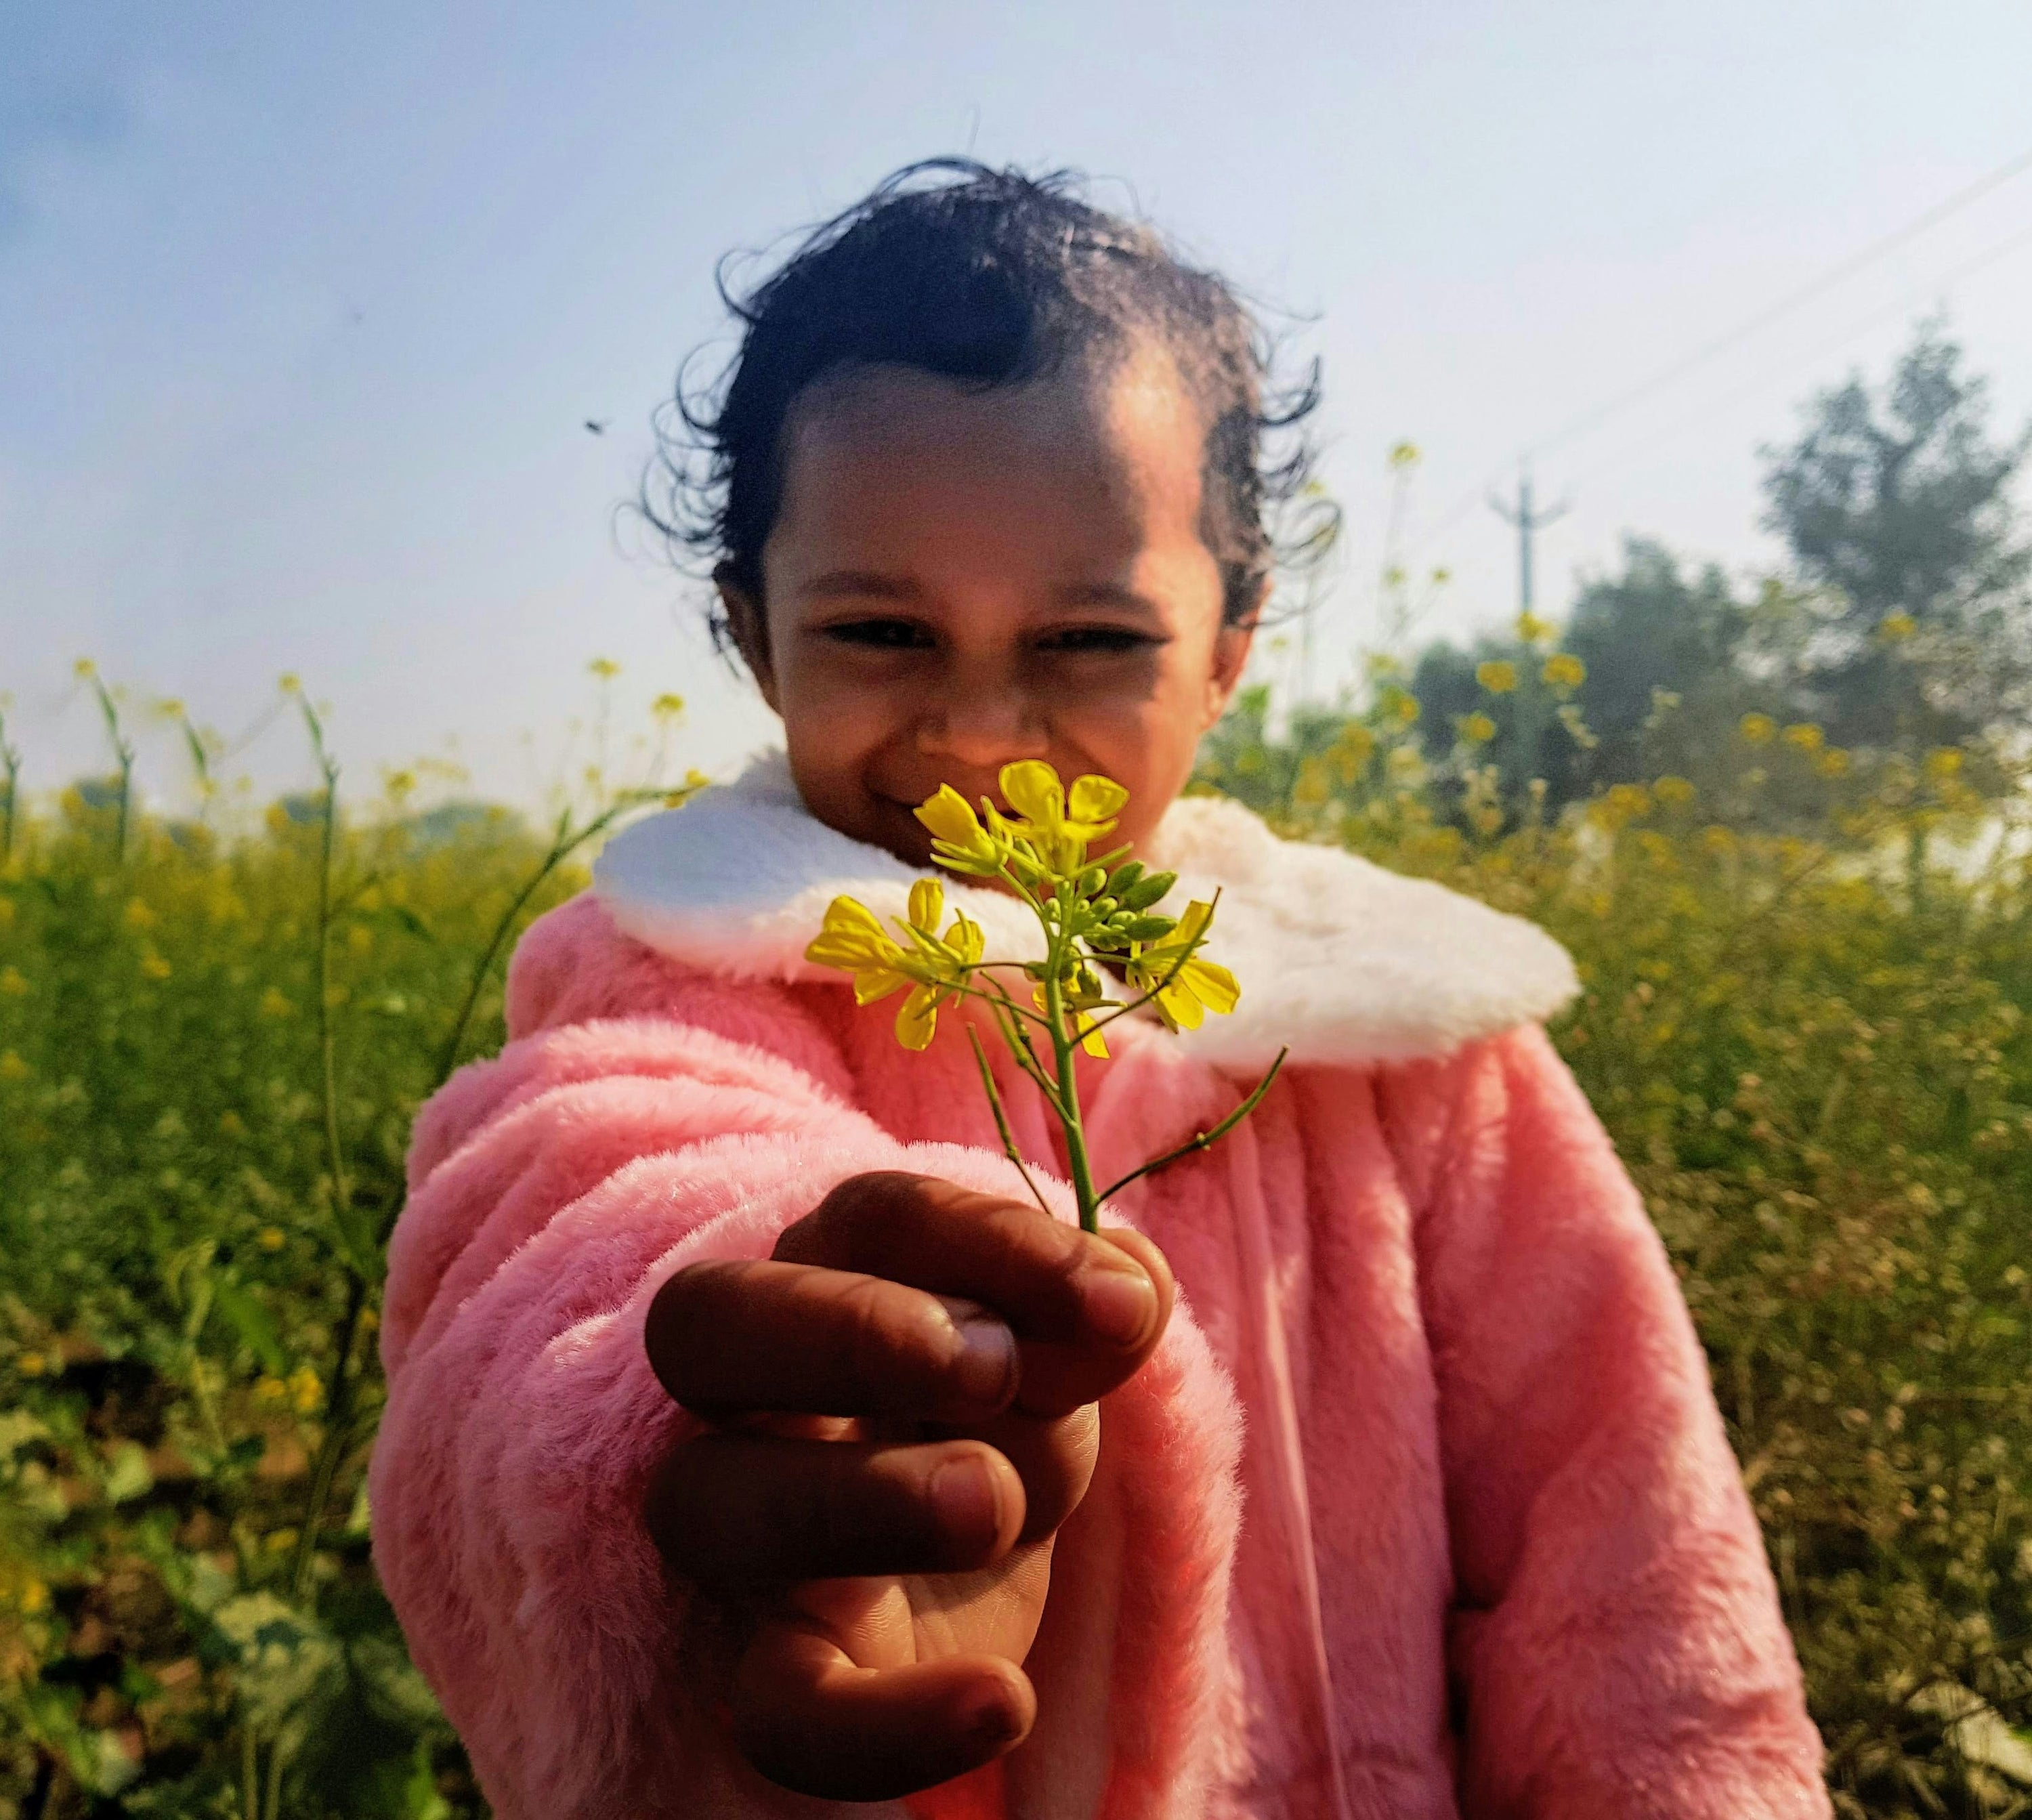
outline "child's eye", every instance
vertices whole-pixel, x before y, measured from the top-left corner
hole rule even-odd
[[[928,648],[936,642],[928,630],[921,625],[901,619],[876,618],[838,623],[824,628],[825,636],[836,641],[868,648],[891,650]]]
[[[1070,628],[1050,633],[1040,641],[1040,648],[1047,651],[1075,654],[1124,654],[1152,648],[1164,641],[1148,634],[1121,626],[1095,626]]]

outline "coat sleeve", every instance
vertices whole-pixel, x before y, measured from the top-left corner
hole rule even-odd
[[[691,1426],[653,1379],[641,1340],[648,1302],[674,1269],[703,1258],[767,1255],[778,1233],[847,1175],[872,1168],[907,1168],[1007,1192],[1007,1164],[979,1149],[900,1144],[783,1054],[668,1014],[546,1025],[455,1078],[418,1121],[409,1201],[391,1243],[382,1344],[390,1392],[370,1476],[375,1560],[420,1667],[439,1694],[500,1820],[831,1814],[850,1811],[786,1794],[749,1772],[690,1694],[686,1665],[710,1623],[648,1542],[639,1513],[648,1472]],[[1235,1419],[1223,1380],[1189,1320],[1176,1322],[1152,1365],[1107,1402],[1095,1489],[1062,1533],[1048,1619],[1031,1666],[1041,1706],[1028,1768],[999,1766],[973,1796],[937,1799],[919,1812],[994,1812],[1024,1777],[1091,1785],[1096,1811],[1122,1820],[1192,1811],[1196,1733],[1212,1699],[1233,1534]]]
[[[1462,1811],[1477,1820],[1799,1820],[1830,1811],[1819,1771],[1821,1753],[1755,1521],[1713,1397],[1705,1362],[1664,1248],[1598,1120],[1542,1031],[1532,1028],[1486,1043],[1455,1062],[1433,1137],[1419,1235],[1423,1293],[1436,1371],[1458,1603],[1448,1650],[1462,1721]]]

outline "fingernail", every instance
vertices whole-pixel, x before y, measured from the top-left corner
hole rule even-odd
[[[992,1474],[978,1459],[969,1457],[951,1461],[936,1469],[929,1484],[929,1495],[941,1528],[949,1541],[971,1550],[992,1544],[1000,1529],[999,1500]]]
[[[1133,1346],[1143,1339],[1156,1314],[1157,1298],[1154,1284],[1141,1269],[1129,1265],[1123,1268],[1092,1268],[1084,1273],[1081,1294],[1089,1322],[1102,1337],[1123,1348]]]
[[[987,1744],[1002,1743],[1015,1736],[1022,1728],[1022,1720],[1014,1709],[1007,1693],[999,1689],[973,1695],[965,1700],[959,1722],[966,1734]]]
[[[967,1400],[997,1407],[1012,1393],[1018,1366],[1014,1332],[1001,1321],[987,1316],[971,1316],[961,1318],[955,1323],[962,1347],[954,1370]]]

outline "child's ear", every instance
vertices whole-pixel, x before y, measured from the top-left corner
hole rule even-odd
[[[714,571],[714,580],[729,634],[739,656],[749,669],[766,703],[780,713],[768,645],[766,618],[760,602],[734,578],[730,564],[722,563]]]
[[[1207,695],[1205,729],[1211,729],[1226,711],[1242,676],[1253,643],[1257,619],[1268,601],[1272,584],[1266,577],[1249,615],[1242,622],[1224,622],[1216,633]]]

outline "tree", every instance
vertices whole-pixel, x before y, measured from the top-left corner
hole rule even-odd
[[[1738,599],[1724,572],[1711,562],[1690,577],[1675,555],[1656,540],[1632,536],[1625,540],[1623,574],[1586,581],[1576,600],[1563,642],[1587,667],[1579,698],[1586,723],[1597,740],[1586,770],[1590,786],[1645,779],[1665,772],[1697,775],[1706,769],[1706,758],[1747,708],[1766,704],[1753,678],[1752,647],[1758,620],[1756,607]]]
[[[1799,576],[1817,592],[1798,677],[1832,737],[1845,745],[1909,751],[2023,726],[2032,701],[2032,547],[2021,536],[2011,489],[2032,447],[2032,428],[2007,445],[1990,439],[1985,383],[1963,372],[1961,349],[1926,323],[1877,392],[1857,376],[1809,403],[1801,435],[1789,448],[1765,448],[1766,526],[1784,538]]]

